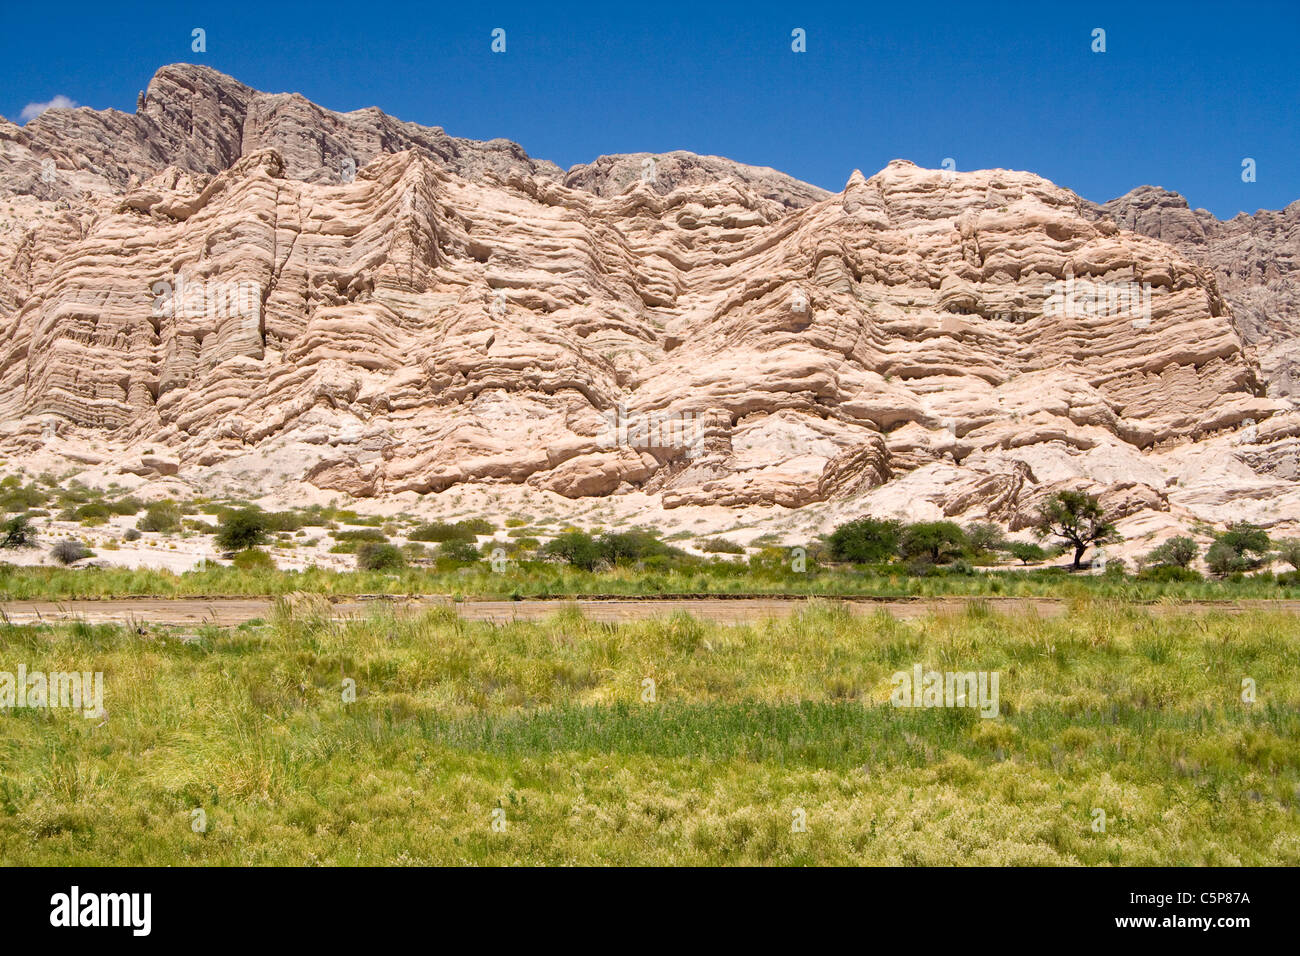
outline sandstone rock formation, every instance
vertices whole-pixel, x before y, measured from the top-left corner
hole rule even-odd
[[[0,445],[8,454],[81,454],[88,434],[107,440],[124,473],[175,477],[201,487],[205,469],[244,459],[263,482],[286,476],[358,495],[437,492],[462,483],[514,483],[578,498],[638,489],[659,495],[663,506],[804,505],[833,498],[1021,525],[1031,504],[1053,487],[1095,487],[1124,515],[1181,508],[1221,516],[1249,500],[1257,517],[1285,520],[1296,495],[1294,407],[1277,381],[1296,330],[1290,253],[1264,265],[1269,242],[1295,242],[1296,206],[1258,222],[1211,225],[1148,192],[1099,207],[1031,173],[997,170],[950,174],[896,161],[869,179],[857,172],[833,195],[773,171],[685,153],[604,157],[565,172],[507,142],[473,143],[369,109],[338,115],[291,94],[263,95],[204,67],[170,66],[157,73],[136,114],[52,109],[24,127],[0,125]],[[1252,250],[1255,260],[1199,252],[1212,241]]]
[[[1223,222],[1204,209],[1191,210],[1184,196],[1157,187],[1143,186],[1093,209],[1094,215],[1106,215],[1123,228],[1168,242],[1191,260],[1210,267],[1231,310],[1233,324],[1247,346],[1255,349],[1270,394],[1300,398],[1300,199],[1281,210],[1259,210],[1254,216],[1242,214]]]

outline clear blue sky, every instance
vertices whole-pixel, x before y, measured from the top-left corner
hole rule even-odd
[[[609,0],[598,4],[321,2],[39,3],[9,1],[0,16],[0,113],[17,122],[25,105],[62,95],[84,105],[134,110],[136,94],[159,66],[172,62],[204,62],[264,91],[296,91],[329,108],[347,110],[374,105],[400,118],[443,127],[454,136],[515,139],[532,155],[569,166],[604,153],[685,149],[775,168],[837,191],[856,167],[869,175],[897,156],[934,168],[951,156],[959,169],[1002,167],[1032,170],[1099,202],[1146,183],[1174,189],[1221,217],[1286,205],[1300,196],[1300,0],[1271,2],[977,3],[728,3]],[[207,53],[191,52],[193,27],[206,29]],[[506,29],[506,54],[492,54],[490,32]],[[791,30],[806,30],[807,53],[791,52]],[[1093,54],[1091,32],[1104,27],[1108,51]],[[1241,182],[1244,157],[1257,163],[1257,182]]]

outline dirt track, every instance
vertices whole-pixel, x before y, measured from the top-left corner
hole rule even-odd
[[[399,611],[414,612],[438,606],[453,606],[465,619],[501,622],[538,619],[575,603],[586,618],[598,621],[630,621],[683,611],[705,620],[734,623],[788,616],[807,604],[807,599],[749,597],[737,598],[605,599],[452,602],[443,596],[342,598],[331,603],[335,618],[363,617],[372,607],[389,606]],[[129,598],[123,599],[58,601],[13,601],[0,603],[0,616],[15,624],[81,619],[89,623],[126,622],[184,625],[208,623],[231,626],[272,615],[274,600],[267,598]],[[946,597],[911,599],[823,599],[845,603],[853,614],[867,615],[882,611],[904,620],[939,612],[958,612],[977,600],[1002,613],[1033,611],[1044,617],[1055,617],[1067,611],[1067,602],[1053,598]],[[1271,610],[1300,615],[1300,600],[1244,600],[1240,601],[1145,605],[1153,614],[1222,612],[1233,613],[1255,610]]]

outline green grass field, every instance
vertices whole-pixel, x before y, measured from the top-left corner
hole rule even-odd
[[[1275,599],[1300,599],[1300,585],[1282,584],[1272,574],[1246,575],[1181,582],[1140,580],[1128,575],[1069,574],[1060,569],[978,571],[971,574],[941,573],[924,577],[910,576],[901,570],[864,569],[846,566],[803,573],[722,563],[691,569],[649,570],[625,565],[597,572],[539,562],[519,562],[503,573],[494,573],[486,563],[476,562],[436,569],[408,568],[400,572],[340,572],[314,568],[301,572],[220,566],[179,574],[153,569],[22,567],[0,562],[0,600],[56,600],[131,597],[271,596],[302,592],[336,596],[367,594],[411,595],[436,594],[489,599],[573,597],[588,595],[639,597],[681,594],[822,596],[827,597],[938,597],[950,595],[1111,599],[1117,601]]]
[[[319,599],[279,607],[273,620],[230,629],[132,631],[84,625],[0,628],[0,671],[104,671],[106,718],[94,721],[64,709],[15,709],[0,713],[0,862],[7,864],[1105,864],[1300,864],[1300,650],[1295,616],[1272,613],[1154,617],[1134,607],[1083,600],[1060,619],[998,615],[977,604],[963,613],[902,623],[884,614],[856,619],[828,602],[788,620],[714,627],[680,615],[627,625],[593,624],[568,607],[543,622],[498,626],[462,621],[450,610],[331,623]],[[986,720],[967,708],[902,709],[890,706],[891,675],[919,663],[938,669],[1000,672],[1000,716]],[[1241,702],[1242,677],[1256,681],[1257,702]],[[344,702],[344,678],[355,680],[356,700]],[[654,680],[655,702],[643,702],[645,679]],[[1105,833],[1093,830],[1098,808],[1106,813]]]

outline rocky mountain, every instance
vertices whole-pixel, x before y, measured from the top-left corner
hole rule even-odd
[[[1157,187],[1143,186],[1091,210],[1094,215],[1108,217],[1123,228],[1165,241],[1193,260],[1212,269],[1232,313],[1233,323],[1246,344],[1255,349],[1271,395],[1300,396],[1300,199],[1281,210],[1261,210],[1252,216],[1243,213],[1223,222],[1204,209],[1191,210],[1184,196]]]
[[[833,195],[774,171],[683,152],[603,157],[565,172],[501,140],[478,144],[368,110],[335,114],[292,94],[261,94],[203,66],[160,69],[134,114],[52,109],[23,127],[0,123],[0,451],[16,460],[46,454],[83,462],[91,439],[113,449],[92,462],[125,475],[170,475],[203,489],[206,475],[240,462],[255,490],[286,479],[360,495],[438,492],[461,484],[519,484],[573,498],[642,490],[666,507],[797,505],[833,501],[918,516],[989,517],[1020,528],[1040,496],[1060,486],[1095,488],[1118,515],[1283,522],[1300,515],[1300,420],[1283,379],[1297,328],[1292,282],[1297,208],[1217,224],[1147,189],[1099,207],[1033,174],[999,169],[950,174],[899,161]]]

